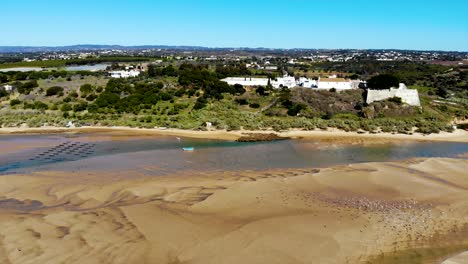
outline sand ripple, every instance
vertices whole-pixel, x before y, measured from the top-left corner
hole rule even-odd
[[[462,251],[468,244],[468,177],[465,172],[468,168],[468,161],[464,159],[434,159],[415,159],[403,162],[357,164],[318,170],[314,169],[226,172],[158,177],[150,177],[129,171],[105,175],[100,172],[82,171],[78,174],[68,174],[64,172],[44,172],[27,175],[8,175],[0,177],[0,263],[243,263],[389,263],[390,259],[413,260],[416,253],[424,260],[442,260],[447,256]],[[423,248],[437,248],[435,255],[429,255]]]

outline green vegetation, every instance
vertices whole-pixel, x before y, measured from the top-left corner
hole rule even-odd
[[[23,67],[36,67],[45,68],[60,67],[64,67],[66,62],[65,60],[49,60],[45,61],[39,61],[27,62],[23,61],[19,62],[13,62],[0,64],[0,69],[10,68]]]
[[[49,88],[46,90],[46,96],[53,96],[61,94],[63,94],[63,90],[64,90],[62,87],[58,86],[54,86]]]
[[[23,123],[33,126],[40,126],[46,123],[62,126],[69,120],[82,125],[113,125],[150,128],[155,127],[166,127],[186,129],[205,129],[205,122],[211,122],[215,128],[232,130],[245,129],[265,130],[272,129],[279,131],[294,128],[306,130],[336,128],[348,131],[359,131],[399,133],[436,133],[453,129],[450,123],[454,118],[468,119],[467,76],[461,69],[448,70],[440,66],[401,63],[402,69],[410,69],[410,73],[403,74],[398,68],[385,66],[379,62],[375,62],[374,69],[368,81],[380,90],[397,85],[399,81],[413,78],[411,87],[419,90],[423,107],[412,107],[403,103],[399,97],[366,105],[364,90],[332,91],[297,88],[293,89],[274,89],[269,85],[265,87],[243,87],[239,85],[230,85],[219,80],[227,76],[250,76],[260,72],[248,70],[243,64],[213,65],[197,63],[150,65],[146,74],[136,78],[122,79],[113,79],[94,73],[61,72],[19,73],[2,74],[0,79],[15,86],[17,92],[10,94],[0,93],[0,126],[17,126]],[[311,72],[327,65],[333,68],[340,65],[324,63],[308,65]],[[372,69],[365,67],[355,73],[349,72],[355,78],[369,75],[364,69]],[[299,74],[294,68],[287,68],[292,74]],[[357,67],[343,63],[350,68]]]
[[[381,75],[377,75],[370,78],[367,83],[369,88],[374,89],[389,89],[392,87],[398,87],[400,82],[398,78],[398,77],[395,76],[390,74],[379,74]]]
[[[10,101],[10,106],[13,106],[21,104],[21,101],[18,99],[13,99],[11,100]]]
[[[34,88],[38,87],[38,84],[36,80],[32,80],[32,81],[25,82],[23,83],[19,83],[17,87],[19,93],[24,94],[29,94]]]

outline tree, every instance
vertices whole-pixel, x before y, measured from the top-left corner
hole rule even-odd
[[[259,86],[255,91],[256,93],[262,96],[266,95],[265,94],[265,87],[263,86]]]
[[[236,84],[233,86],[235,90],[235,93],[241,94],[245,93],[246,90],[244,89],[242,85],[238,84]]]
[[[372,89],[380,90],[384,89],[388,89],[392,87],[398,87],[400,82],[398,78],[398,77],[395,76],[390,74],[380,74],[369,79],[367,83],[369,88]]]
[[[446,98],[448,97],[448,93],[447,89],[439,87],[436,92],[436,95],[440,96],[438,97]]]
[[[359,75],[357,74],[353,74],[348,77],[352,80],[356,80],[359,79]]]
[[[172,65],[169,65],[162,70],[162,74],[166,76],[177,76],[177,73],[175,69]]]
[[[156,66],[154,64],[150,64],[148,65],[148,69],[147,73],[149,77],[153,77],[157,76],[156,70]]]

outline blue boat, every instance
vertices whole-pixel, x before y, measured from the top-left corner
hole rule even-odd
[[[194,147],[183,147],[183,151],[194,151]]]

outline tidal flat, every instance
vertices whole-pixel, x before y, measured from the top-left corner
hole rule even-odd
[[[154,136],[80,135],[12,135],[0,137],[0,163],[3,170],[0,176],[0,262],[5,263],[311,263],[439,263],[468,249],[468,160],[462,155],[468,153],[468,147],[463,143],[433,142],[407,142],[403,144],[349,145],[297,140],[253,143]],[[183,152],[181,147],[194,146],[195,152]]]

